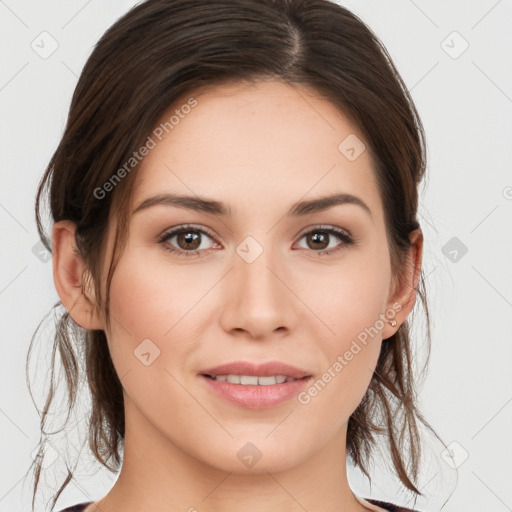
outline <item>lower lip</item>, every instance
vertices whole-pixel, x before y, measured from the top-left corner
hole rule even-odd
[[[202,375],[200,375],[211,391],[217,395],[238,406],[253,409],[260,409],[272,407],[282,403],[297,395],[307,384],[312,377],[309,377],[293,381],[270,385],[249,385],[235,384],[224,381],[218,381]]]

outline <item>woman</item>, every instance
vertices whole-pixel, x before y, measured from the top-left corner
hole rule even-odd
[[[38,211],[47,186],[53,222],[51,240],[55,286],[65,311],[59,322],[55,342],[63,358],[71,408],[82,369],[92,395],[88,442],[97,460],[120,475],[107,496],[64,509],[89,512],[195,510],[337,510],[354,511],[413,510],[352,493],[345,470],[347,455],[369,478],[368,463],[379,433],[387,439],[391,464],[403,485],[416,495],[420,452],[419,421],[428,426],[416,407],[408,318],[418,295],[427,308],[421,272],[423,237],[417,218],[418,188],[425,171],[424,133],[416,109],[387,52],[369,28],[351,12],[328,0],[149,0],[134,7],[104,34],[87,62],[74,93],[65,132],[41,182],[36,200],[37,229],[49,250]],[[35,497],[42,461],[38,457],[35,467]],[[42,416],[42,430],[52,402],[51,393]],[[71,473],[54,497],[52,508],[71,477]]]

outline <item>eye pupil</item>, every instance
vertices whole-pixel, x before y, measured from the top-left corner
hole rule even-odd
[[[316,247],[316,249],[324,249],[328,244],[328,234],[324,232],[314,232],[314,233],[308,236],[308,241],[313,241],[314,244],[320,243],[321,247]]]
[[[198,233],[194,233],[189,231],[183,232],[177,235],[178,246],[183,249],[196,249],[200,246],[200,242],[198,243],[200,236]],[[185,244],[182,244],[182,239],[185,239]],[[194,244],[191,247],[190,244]]]

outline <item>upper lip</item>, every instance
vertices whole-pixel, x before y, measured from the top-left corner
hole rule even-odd
[[[296,379],[300,379],[312,375],[306,371],[282,362],[274,361],[263,363],[255,363],[244,361],[237,361],[209,368],[199,372],[203,375],[208,375],[212,376],[225,375],[268,376],[282,375]]]

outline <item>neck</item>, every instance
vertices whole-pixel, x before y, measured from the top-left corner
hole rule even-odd
[[[346,427],[331,439],[321,450],[298,462],[289,456],[288,467],[273,470],[272,466],[264,463],[264,455],[252,468],[241,471],[224,470],[215,466],[215,460],[206,463],[200,453],[195,456],[183,451],[177,443],[165,436],[146,419],[129,401],[125,400],[126,426],[123,465],[118,478],[110,492],[101,500],[89,506],[86,512],[133,512],[141,510],[151,510],[155,512],[170,512],[176,510],[191,512],[232,512],[242,509],[246,512],[266,512],[273,509],[282,512],[303,512],[307,510],[358,512],[370,510],[355,497],[349,486],[346,471]],[[202,439],[198,444],[198,449],[211,450]]]

